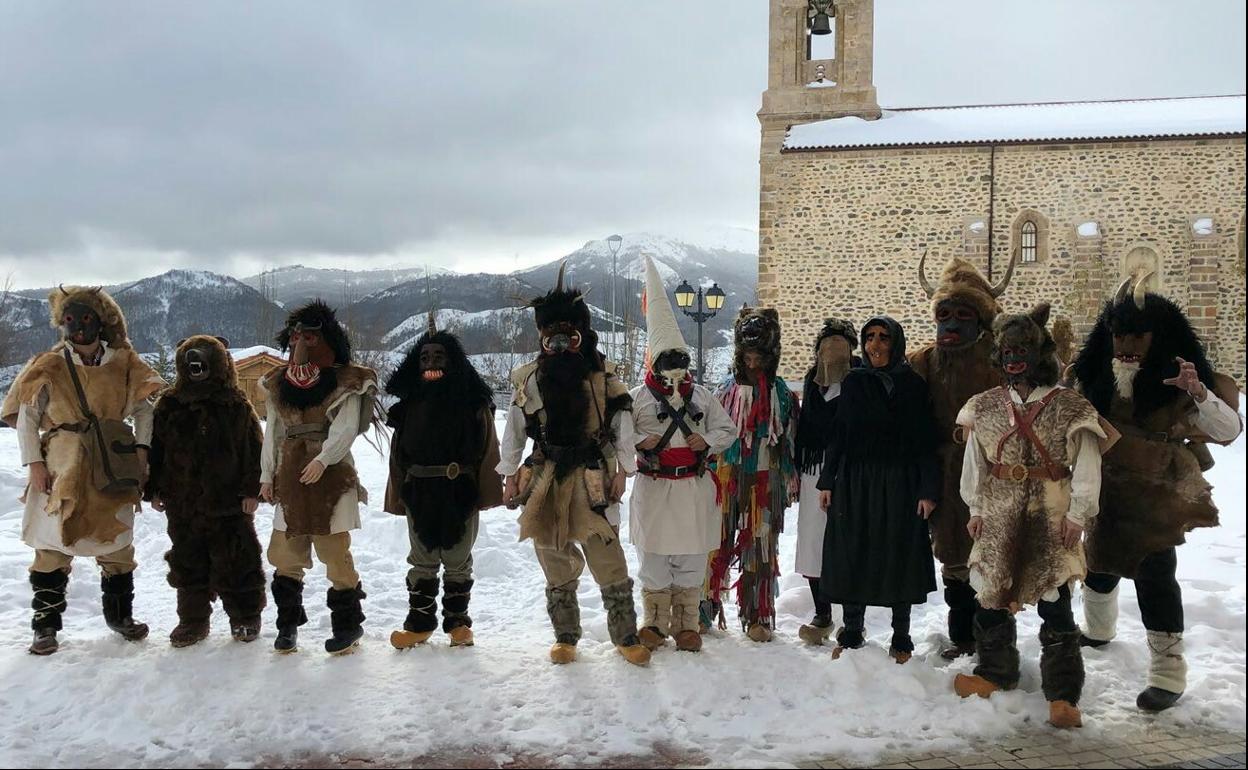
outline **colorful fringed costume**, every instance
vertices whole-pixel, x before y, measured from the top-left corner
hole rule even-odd
[[[754,633],[755,627],[773,628],[779,575],[778,538],[783,529],[785,508],[797,495],[799,476],[794,458],[794,443],[799,406],[791,391],[770,366],[750,374],[739,364],[736,375],[723,382],[716,394],[737,427],[737,438],[731,446],[714,459],[713,468],[722,515],[720,548],[710,555],[706,602],[703,606],[703,623],[709,626],[717,615],[720,628],[726,627],[721,598],[733,586],[728,576],[734,560],[741,570],[736,586],[739,618],[743,627],[759,640],[769,638],[769,632]],[[738,320],[738,339],[742,323]],[[738,341],[738,359],[742,347]]]

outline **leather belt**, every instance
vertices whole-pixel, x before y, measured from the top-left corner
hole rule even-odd
[[[639,467],[638,472],[650,477],[674,479],[679,479],[695,477],[700,475],[700,465],[694,465],[670,466],[663,465]]]
[[[996,478],[1020,483],[1032,479],[1042,479],[1057,481],[1068,477],[1072,474],[1068,468],[1061,466],[1031,466],[1020,464],[992,463],[990,471],[991,475]]]
[[[408,479],[423,478],[445,478],[449,480],[453,480],[461,476],[472,476],[474,473],[473,469],[462,466],[458,463],[454,462],[445,465],[409,465],[406,475]]]
[[[1161,431],[1147,431],[1135,425],[1117,422],[1111,420],[1110,424],[1122,435],[1160,443],[1181,443],[1185,440],[1181,437],[1173,436],[1167,432]]]
[[[287,426],[285,436],[286,440],[300,439],[315,440],[325,441],[328,437],[329,424],[321,423],[306,423]]]

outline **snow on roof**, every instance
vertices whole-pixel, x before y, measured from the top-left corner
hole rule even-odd
[[[884,110],[881,119],[870,121],[851,116],[791,126],[784,144],[784,150],[808,150],[863,147],[949,145],[1026,142],[1081,141],[1135,138],[1207,136],[1245,133],[1245,95],[1118,101],[1049,103]]]

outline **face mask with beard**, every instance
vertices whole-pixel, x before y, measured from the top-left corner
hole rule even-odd
[[[935,311],[935,319],[937,326],[937,345],[943,349],[955,350],[968,347],[977,341],[981,332],[979,315],[970,306],[955,300],[943,300],[937,304]]]
[[[1111,367],[1115,380],[1116,388],[1121,398],[1131,400],[1133,396],[1135,376],[1139,373],[1141,365],[1146,358],[1152,343],[1153,333],[1148,331],[1122,330],[1115,329],[1112,336],[1113,348],[1113,357]]]
[[[436,343],[430,343],[422,346],[419,356],[419,363],[422,380],[427,383],[439,382],[445,376],[449,361],[446,349],[443,345]]]
[[[834,335],[823,339],[818,345],[815,382],[822,387],[827,387],[842,382],[851,367],[852,360],[850,343],[845,337]]]
[[[667,350],[658,355],[652,365],[652,370],[662,378],[667,387],[674,389],[684,382],[689,373],[690,357],[685,351],[677,350]]]
[[[102,329],[102,323],[97,313],[87,305],[75,302],[65,306],[61,322],[65,338],[78,345],[92,345],[99,339]]]

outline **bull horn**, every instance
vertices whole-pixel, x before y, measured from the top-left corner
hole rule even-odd
[[[432,337],[433,335],[437,333],[436,318],[436,312],[432,309],[428,312],[426,330],[427,334]]]
[[[1019,251],[1017,246],[1012,254],[1005,274],[1000,282],[990,288],[990,292],[994,299],[999,297],[1005,290],[1010,282],[1018,259]]]
[[[1113,306],[1118,306],[1124,302],[1130,289],[1131,279],[1129,276],[1121,282],[1115,293],[1113,301]]]
[[[925,274],[925,260],[929,250],[925,249],[921,257],[918,267],[918,279],[921,286],[929,300],[935,295],[935,289],[928,280]]]
[[[1156,270],[1149,270],[1143,273],[1136,282],[1132,292],[1133,300],[1137,308],[1142,311],[1145,307],[1146,283],[1149,278],[1155,274]]]
[[[96,287],[92,287],[88,290],[93,294],[98,294],[103,291],[103,286],[97,286]]]
[[[557,275],[556,285],[554,291],[557,293],[564,291],[564,278],[567,264],[565,260],[560,266]]]
[[[61,293],[65,296],[69,296],[70,293],[64,289],[63,284],[62,282],[62,284],[58,284],[58,288]]]

